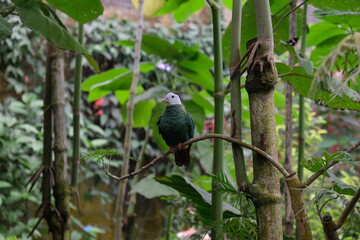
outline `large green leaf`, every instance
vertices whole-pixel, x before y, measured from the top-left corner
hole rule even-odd
[[[337,25],[341,25],[342,27],[343,28],[348,29],[352,31],[359,31],[360,29],[359,23],[360,21],[360,12],[342,11],[334,10],[326,11],[319,9],[314,12],[314,15],[318,17],[320,19]]]
[[[310,60],[313,62],[315,66],[319,66],[322,62],[323,58],[333,51],[336,45],[347,36],[349,35],[345,34],[341,34],[343,35],[338,35],[327,39],[316,45],[315,49],[311,52]]]
[[[179,193],[175,190],[163,184],[158,183],[154,178],[154,174],[150,174],[150,175],[142,179],[136,184],[131,188],[130,194],[138,193],[139,194],[149,199],[156,197],[167,196],[179,196]]]
[[[99,74],[96,74],[92,76],[85,80],[82,84],[82,90],[85,91],[90,91],[97,88],[100,90],[107,91],[111,91],[129,89],[129,88],[131,84],[132,77],[132,73],[130,69],[124,68],[115,68],[117,69],[112,69]]]
[[[103,13],[103,7],[100,0],[70,0],[72,1],[66,0],[47,0],[48,2],[56,8],[65,13],[72,18],[77,21],[81,23],[86,23],[96,19],[99,16]]]
[[[286,74],[282,78],[282,80],[289,82],[299,94],[308,98],[315,100],[319,104],[328,107],[338,109],[342,109],[355,110],[360,111],[360,106],[359,102],[355,101],[351,98],[344,94],[340,97],[332,93],[322,89],[318,89],[314,91],[310,91],[313,78],[313,76],[307,74],[303,69],[299,67],[295,67],[292,69],[288,66],[281,63],[276,64],[279,74]]]
[[[202,133],[204,125],[205,119],[205,113],[204,108],[195,103],[193,100],[185,100],[182,102],[185,107],[187,112],[188,112],[193,116],[195,123],[196,128],[198,131],[198,133]]]
[[[155,16],[163,15],[164,14],[170,13],[172,12],[174,17],[177,22],[183,22],[188,19],[191,15],[205,6],[205,1],[201,0],[168,0],[162,8],[156,13],[155,12]]]
[[[357,191],[357,188],[353,186],[347,184],[342,181],[337,177],[331,171],[327,171],[328,174],[333,181],[333,190],[340,194],[351,195],[349,196],[354,196],[356,191]]]
[[[4,39],[7,36],[11,34],[11,29],[12,27],[10,23],[8,23],[0,14],[0,40]]]
[[[156,104],[156,100],[142,100],[135,104],[133,114],[133,127],[135,128],[144,127],[148,127],[150,122],[151,114],[152,116],[152,111]],[[123,107],[121,110],[122,117],[124,122],[124,125],[126,125],[127,115],[127,108]]]
[[[16,10],[19,15],[25,26],[33,30],[40,32],[42,36],[51,41],[60,48],[64,49],[78,52],[83,53],[87,53],[86,49],[73,38],[69,33],[66,28],[62,23],[53,10],[48,6],[40,1],[28,1],[25,0],[17,2]]]
[[[309,33],[307,37],[307,45],[310,46],[315,46],[330,38],[337,36],[346,34],[345,30],[338,27],[338,26],[328,22],[322,22],[314,24],[310,28]]]
[[[51,41],[58,47],[62,49],[78,52],[83,54],[89,63],[94,69],[95,71],[99,72],[99,67],[95,60],[90,56],[85,48],[75,39],[70,35],[66,28],[53,10],[49,6],[39,1],[22,0],[18,0],[14,1],[16,5],[16,10],[25,26],[35,31],[37,31],[45,38]]]
[[[173,175],[169,177],[168,176],[162,177],[156,177],[155,180],[160,183],[173,188],[179,192],[183,196],[193,201],[200,215],[203,222],[207,224],[211,222],[211,194],[199,187],[190,182],[188,179],[177,175]],[[227,203],[223,202],[222,206],[224,219],[234,217],[240,216],[240,211],[236,209]]]
[[[348,11],[360,12],[360,5],[358,0],[340,0],[342,1],[336,0],[313,0],[308,3],[318,8],[326,10],[331,10]]]
[[[168,150],[169,148],[165,142],[162,137],[159,133],[158,128],[156,123],[158,119],[163,113],[165,111],[166,105],[165,103],[158,103],[153,109],[153,114],[152,118],[151,127],[153,130],[153,137],[156,141],[157,145],[164,151]]]

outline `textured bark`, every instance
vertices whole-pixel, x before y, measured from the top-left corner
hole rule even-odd
[[[295,216],[297,231],[297,238],[303,240],[310,240],[312,239],[312,235],[310,225],[305,206],[305,204],[303,196],[303,190],[305,186],[298,179],[297,175],[295,174],[285,180],[289,189],[289,191],[291,198],[291,205]]]
[[[273,56],[274,46],[270,8],[268,0],[254,0],[257,24],[257,41],[259,46],[256,50],[256,56],[248,71],[246,83],[246,89],[249,95],[250,108],[251,128],[252,144],[257,147],[265,151],[275,159],[277,159],[277,142],[275,118],[274,105],[274,88],[277,82],[277,74],[274,63]],[[277,169],[263,157],[257,153],[253,153],[254,179],[252,187],[249,190],[256,209],[258,236],[260,240],[264,239],[269,240],[278,240],[283,238],[282,227],[281,204],[281,198],[279,176]]]
[[[65,101],[65,90],[64,83],[65,79],[64,74],[64,59],[62,50],[54,47],[54,55],[51,68],[52,68],[52,107],[54,119],[54,159],[55,157],[54,166],[54,175],[55,181],[54,190],[55,206],[60,214],[59,222],[61,226],[61,234],[55,238],[57,239],[70,239],[70,211],[69,207],[70,199],[70,189],[67,180],[67,159],[66,136]]]

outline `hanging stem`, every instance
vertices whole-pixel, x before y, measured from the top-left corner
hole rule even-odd
[[[224,104],[224,96],[221,94],[216,94],[223,90],[223,72],[222,49],[222,45],[221,40],[222,36],[221,29],[221,10],[217,7],[219,4],[219,0],[215,0],[210,3],[212,13],[213,33],[214,57],[214,88],[215,118],[215,122],[214,133],[223,134]],[[219,188],[214,177],[212,180],[212,222],[219,223],[214,227],[211,232],[211,238],[215,240],[219,239],[223,239],[222,233],[222,226],[220,222],[223,218],[222,213],[222,193],[216,189]],[[213,175],[218,176],[223,173],[223,141],[219,139],[214,139],[214,146]]]
[[[74,88],[73,111],[73,153],[71,173],[71,184],[72,188],[76,188],[78,181],[78,176],[80,157],[80,106],[81,92],[82,70],[82,57],[81,53],[76,55],[75,70],[75,81]],[[79,23],[78,37],[78,41],[81,45],[83,42],[83,24]]]
[[[286,100],[286,109],[285,124],[286,128],[285,133],[285,167],[290,173],[292,170],[292,149],[293,143],[292,145],[293,136],[292,138],[293,129],[292,98],[292,94],[293,90],[291,85],[286,81],[286,94],[285,92]],[[293,235],[293,222],[294,216],[291,204],[290,196],[288,187],[285,181],[285,190],[284,188],[285,196],[285,233],[288,237]],[[297,19],[296,10],[290,14],[289,27],[289,38],[291,39],[297,37]],[[291,67],[294,66],[294,57],[291,53],[288,60]],[[292,0],[290,4],[290,10],[296,7],[296,0]]]
[[[140,68],[141,48],[143,25],[143,12],[142,14],[143,4],[144,0],[139,0],[139,5],[137,11],[137,24],[135,44],[134,59],[134,63],[133,76],[132,83],[130,89],[130,94],[127,105],[127,110],[126,127],[124,145],[124,151],[125,155],[130,155],[131,147],[131,143],[133,123],[134,100],[140,76]],[[115,213],[115,240],[125,239],[122,231],[125,217],[125,207],[126,193],[127,179],[119,183],[118,188],[116,204]],[[127,174],[129,170],[129,159],[124,157],[121,171],[121,175]]]
[[[241,16],[242,9],[241,0],[233,0],[232,17],[232,34],[231,38],[230,61],[230,69],[233,69],[237,74],[232,74],[231,81],[231,117],[232,121],[231,126],[231,137],[242,140],[242,111],[241,88],[241,77],[238,71],[235,70],[237,64],[240,60],[241,30]],[[232,144],[233,155],[235,168],[236,178],[237,184],[239,189],[244,189],[247,182],[248,182],[245,163],[244,155],[242,147],[236,144]]]

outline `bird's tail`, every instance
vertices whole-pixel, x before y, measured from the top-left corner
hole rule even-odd
[[[177,166],[184,166],[188,167],[190,164],[190,151],[191,145],[188,145],[188,146],[181,149],[175,152],[175,161]]]

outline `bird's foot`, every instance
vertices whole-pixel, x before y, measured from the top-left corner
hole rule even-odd
[[[169,150],[170,153],[174,153],[178,150],[177,147],[170,147]]]
[[[177,144],[176,148],[177,146],[177,150],[181,150],[183,146],[183,143],[178,143],[180,144]]]

